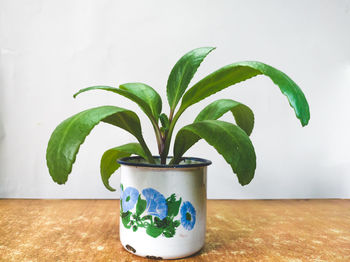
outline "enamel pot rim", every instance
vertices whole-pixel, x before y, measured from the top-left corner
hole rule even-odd
[[[122,165],[132,166],[139,167],[160,168],[167,169],[178,169],[185,168],[202,167],[211,165],[212,163],[211,161],[206,159],[194,157],[183,157],[181,162],[185,162],[183,164],[171,165],[156,164],[152,164],[144,162],[134,162],[131,160],[143,160],[143,158],[139,156],[134,156],[130,157],[126,157],[118,159],[117,162]],[[160,156],[153,156],[154,159],[160,159]],[[186,163],[186,161],[192,161],[195,163]],[[172,157],[170,156],[166,159],[171,159]]]

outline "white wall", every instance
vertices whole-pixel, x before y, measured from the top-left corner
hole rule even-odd
[[[309,126],[302,128],[285,98],[269,79],[260,76],[223,91],[192,107],[180,121],[179,125],[190,123],[205,104],[219,98],[231,98],[247,104],[254,110],[256,119],[255,128],[251,137],[257,153],[257,167],[255,178],[250,185],[242,187],[221,156],[203,142],[199,143],[187,154],[211,159],[214,163],[209,169],[209,182],[208,193],[210,198],[350,198],[350,192],[350,112],[349,108],[350,86],[350,1],[185,1],[102,1],[80,0],[50,1],[32,0],[24,1],[0,0],[0,197],[23,198],[117,198],[119,193],[111,193],[105,189],[99,176],[99,159],[107,148],[134,141],[129,133],[101,123],[87,139],[81,149],[67,184],[61,187],[51,180],[45,164],[45,150],[50,135],[57,124],[74,113],[98,105],[110,104],[132,109],[138,113],[145,124],[144,134],[155,154],[156,149],[151,128],[143,114],[136,105],[122,97],[98,91],[84,94],[74,100],[71,95],[81,88],[96,84],[116,85],[127,82],[144,82],[154,87],[161,95],[167,112],[165,87],[168,75],[173,65],[185,52],[200,46],[217,46],[202,64],[192,83],[224,65],[240,60],[258,60],[276,67],[285,72],[300,85],[310,103],[311,115]],[[110,181],[116,188],[120,178],[116,174]],[[231,121],[232,117],[228,115],[222,119]]]

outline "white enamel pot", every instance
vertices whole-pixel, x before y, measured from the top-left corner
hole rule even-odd
[[[204,245],[206,228],[206,202],[207,166],[212,163],[208,160],[196,158],[186,158],[178,165],[170,166],[145,163],[140,157],[130,157],[117,160],[121,167],[121,186],[120,209],[120,240],[125,249],[134,254],[144,257],[170,259],[186,257],[198,252]]]

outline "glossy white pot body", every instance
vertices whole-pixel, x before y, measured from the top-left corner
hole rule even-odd
[[[129,162],[134,158],[129,158],[118,161],[121,165],[121,195],[120,240],[125,249],[134,254],[145,257],[171,259],[189,256],[199,251],[205,243],[206,221],[206,210],[207,166],[212,162],[202,159],[187,159],[188,164],[172,167],[149,165],[144,166],[135,164],[129,165],[124,163]]]

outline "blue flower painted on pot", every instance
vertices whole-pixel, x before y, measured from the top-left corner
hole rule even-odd
[[[139,194],[138,190],[132,187],[127,187],[122,193],[122,206],[123,212],[126,212],[134,208],[139,196]]]
[[[167,215],[168,211],[168,209],[165,197],[160,193],[154,189],[150,188],[147,188],[142,191],[142,193],[146,199],[147,204],[146,209],[148,214],[159,217],[160,219],[164,219]]]
[[[196,211],[192,204],[188,201],[184,202],[183,203],[180,211],[181,215],[181,223],[183,227],[187,230],[192,230],[195,224],[196,220]]]

